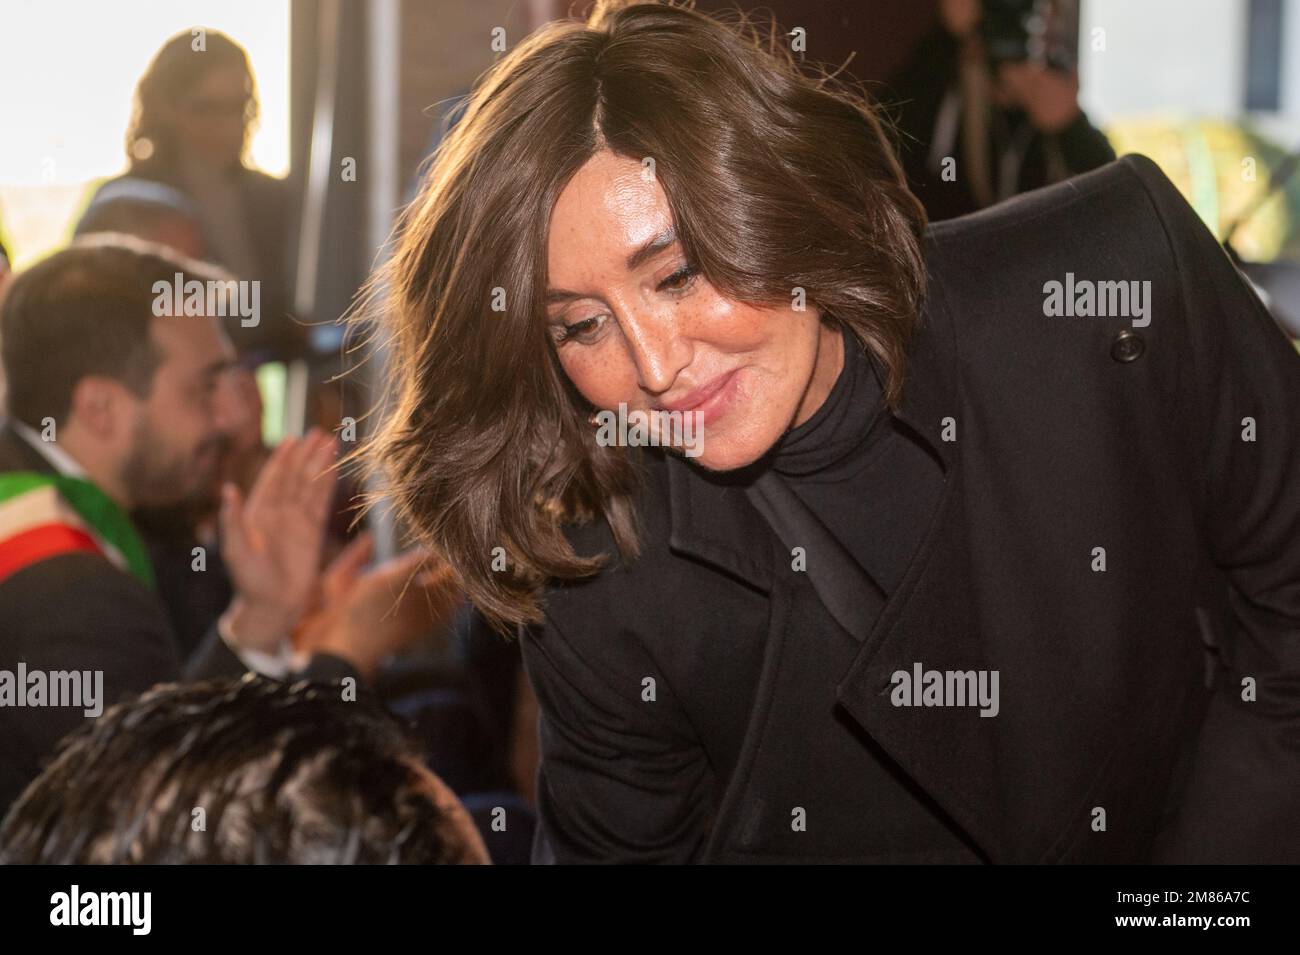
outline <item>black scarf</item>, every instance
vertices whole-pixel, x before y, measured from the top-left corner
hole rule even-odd
[[[791,480],[838,481],[851,476],[871,458],[870,451],[887,430],[882,391],[876,371],[855,336],[845,330],[844,366],[826,400],[808,420],[788,431],[767,454],[745,492],[787,549],[803,548],[809,580],[824,605],[842,627],[862,641],[885,603],[886,593],[790,486]]]

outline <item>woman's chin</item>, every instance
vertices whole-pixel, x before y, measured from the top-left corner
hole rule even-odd
[[[700,453],[694,456],[687,456],[687,460],[708,471],[721,472],[732,471],[747,467],[760,459],[771,445],[759,442],[743,441],[728,441],[724,439],[717,439],[710,443],[707,439]]]

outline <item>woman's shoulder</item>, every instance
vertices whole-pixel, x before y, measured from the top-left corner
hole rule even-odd
[[[657,541],[665,543],[669,532],[668,520],[670,497],[666,453],[659,449],[635,449],[638,479],[631,503],[637,516],[638,536],[644,554],[648,544],[652,551]],[[602,556],[612,561],[619,561],[619,555],[613,532],[604,515],[576,515],[562,524],[563,533],[576,554],[581,557]]]
[[[1169,441],[1167,456],[1177,456],[1179,443],[1194,446],[1223,375],[1242,376],[1245,367],[1233,355],[1281,343],[1266,313],[1218,241],[1164,173],[1148,158],[1131,154],[1098,169],[974,215],[931,226],[926,243],[928,294],[921,327],[954,357],[946,373],[957,382],[967,418],[992,423],[1044,457],[1063,461],[1079,443],[1077,422],[1152,421],[1150,443]],[[1129,431],[1113,430],[1116,446]]]
[[[574,579],[548,581],[543,596],[547,622],[569,634],[569,640],[600,642],[600,653],[616,653],[624,641],[655,643],[654,634],[677,631],[668,622],[678,619],[679,603],[691,590],[691,568],[670,551],[670,495],[663,451],[642,448],[641,480],[631,503],[635,513],[637,553],[628,557],[619,552],[609,521],[601,515],[566,522],[562,528],[566,539],[577,556],[603,558],[603,566],[593,575]],[[655,614],[628,614],[628,608],[657,606]],[[661,599],[664,594],[674,594],[674,601],[664,606]],[[610,640],[611,632],[622,634],[618,640]]]
[[[1139,154],[1128,154],[1110,163],[1061,182],[1024,193],[995,206],[967,215],[930,224],[927,230],[927,246],[949,255],[984,253],[993,248],[1034,249],[1041,255],[1053,247],[1077,256],[1086,256],[1091,250],[1078,243],[1105,238],[1124,241],[1118,227],[1127,221],[1144,219],[1154,225],[1161,218],[1156,205],[1143,197],[1178,195],[1177,189],[1153,161]]]
[[[1124,327],[1148,338],[1155,335],[1180,337],[1182,286],[1189,277],[1181,273],[1175,250],[1181,241],[1214,242],[1196,215],[1157,166],[1144,156],[1130,155],[1083,175],[1025,194],[979,213],[933,224],[927,231],[925,250],[930,299],[941,300],[960,350],[977,358],[984,352],[1005,356],[1009,348],[1028,357],[1041,348],[1044,358],[1059,362],[1076,344],[1110,338]]]
[[[238,181],[242,192],[248,197],[260,203],[283,203],[289,197],[289,181],[250,167],[242,167],[238,175]]]

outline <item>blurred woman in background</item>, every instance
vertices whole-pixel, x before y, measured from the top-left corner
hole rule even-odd
[[[246,52],[237,42],[217,31],[194,30],[173,35],[156,54],[138,84],[126,145],[129,167],[126,176],[105,183],[99,191],[123,191],[123,179],[147,180],[175,188],[192,202],[201,230],[207,258],[221,265],[238,278],[259,281],[261,317],[257,326],[242,327],[233,342],[241,353],[259,352],[258,357],[291,358],[301,347],[301,329],[288,318],[293,235],[289,183],[256,170],[248,163],[248,147],[259,109],[256,85]]]

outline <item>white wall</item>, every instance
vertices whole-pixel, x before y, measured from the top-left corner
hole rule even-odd
[[[1081,104],[1095,123],[1102,125],[1126,115],[1175,112],[1191,115],[1234,117],[1240,114],[1244,95],[1247,0],[1082,0],[1080,31]],[[1285,13],[1290,44],[1283,50],[1300,51],[1300,12],[1293,1]],[[1300,108],[1300,79],[1292,69],[1289,79],[1292,104]],[[1094,29],[1105,30],[1105,51],[1092,50]]]

